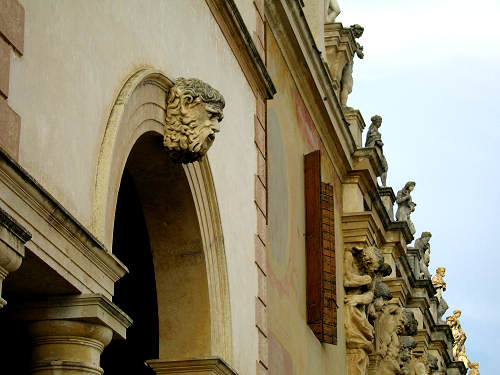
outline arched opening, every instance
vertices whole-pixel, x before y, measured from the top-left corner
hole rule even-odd
[[[209,291],[203,241],[194,200],[184,167],[170,161],[163,150],[162,137],[153,131],[142,135],[134,145],[127,160],[121,180],[116,209],[113,243],[113,253],[129,267],[130,273],[115,285],[114,302],[130,315],[134,322],[127,334],[127,340],[123,342],[113,342],[103,353],[102,366],[106,374],[120,374],[124,373],[147,374],[152,373],[143,363],[147,359],[175,360],[211,356],[211,336]]]

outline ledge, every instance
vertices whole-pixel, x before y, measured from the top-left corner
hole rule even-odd
[[[146,361],[150,368],[151,368],[155,371],[157,375],[168,374],[192,374],[197,373],[209,375],[237,375],[237,372],[233,369],[224,361],[218,357],[207,357],[209,358],[177,360],[150,360]]]
[[[30,232],[29,232],[13,218],[6,212],[0,207],[0,226],[5,227],[8,231],[14,235],[23,243],[25,243],[30,240],[32,236]]]

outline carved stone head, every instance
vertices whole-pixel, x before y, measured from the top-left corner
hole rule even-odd
[[[353,34],[356,39],[361,37],[363,35],[364,29],[361,25],[357,24],[353,24],[355,25],[351,25],[350,27],[352,30]]]
[[[404,326],[403,335],[408,336],[412,336],[418,333],[418,322],[415,317],[413,311],[404,308],[403,312],[403,316]]]
[[[442,277],[446,276],[445,275],[446,269],[445,267],[438,267],[436,270],[436,275],[438,275]]]
[[[384,265],[384,258],[380,250],[374,246],[369,246],[361,250],[360,257],[360,263],[361,267],[366,273],[370,275],[374,275],[376,271],[380,270]]]
[[[403,189],[403,190],[411,192],[414,188],[416,184],[414,181],[408,181],[405,185]]]
[[[382,117],[378,115],[375,115],[371,117],[372,124],[377,126],[375,127],[379,128],[381,125],[382,121]]]
[[[164,137],[164,145],[171,159],[176,162],[189,163],[197,160],[204,156],[214,141],[215,135],[219,130],[219,123],[223,118],[223,111],[225,104],[223,96],[216,90],[201,80],[193,78],[188,79],[178,78],[168,94],[166,114],[166,123]]]

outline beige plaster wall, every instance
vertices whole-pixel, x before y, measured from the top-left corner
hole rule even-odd
[[[268,319],[270,342],[269,354],[270,374],[340,374],[345,374],[345,337],[343,325],[343,297],[342,278],[343,243],[341,235],[342,191],[341,184],[294,82],[274,38],[268,29],[267,40],[268,70],[278,91],[276,97],[268,103],[268,146],[269,168],[268,176],[269,192],[268,261]],[[304,188],[303,155],[318,149],[322,150],[322,180],[334,186],[337,279],[338,321],[338,345],[321,344],[307,324],[306,301],[305,205],[304,200]]]
[[[142,66],[154,67],[173,78],[180,76],[201,78],[220,90],[227,100],[222,130],[209,154],[220,210],[228,263],[233,328],[233,366],[242,374],[254,374],[257,351],[254,306],[257,284],[254,263],[253,237],[256,230],[253,183],[256,166],[253,138],[253,118],[256,102],[239,66],[205,2],[200,0],[102,0],[21,0],[26,12],[25,37],[25,53],[23,57],[12,55],[9,104],[22,117],[19,163],[73,215],[86,226],[90,227],[92,200],[98,153],[110,109],[125,80]]]

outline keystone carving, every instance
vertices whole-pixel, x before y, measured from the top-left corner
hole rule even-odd
[[[168,93],[166,113],[166,123],[164,135],[164,146],[169,156],[174,162],[183,163],[193,162],[203,157],[214,142],[216,133],[220,130],[219,123],[223,118],[223,111],[225,104],[223,96],[215,89],[206,83],[196,78],[178,78]]]

